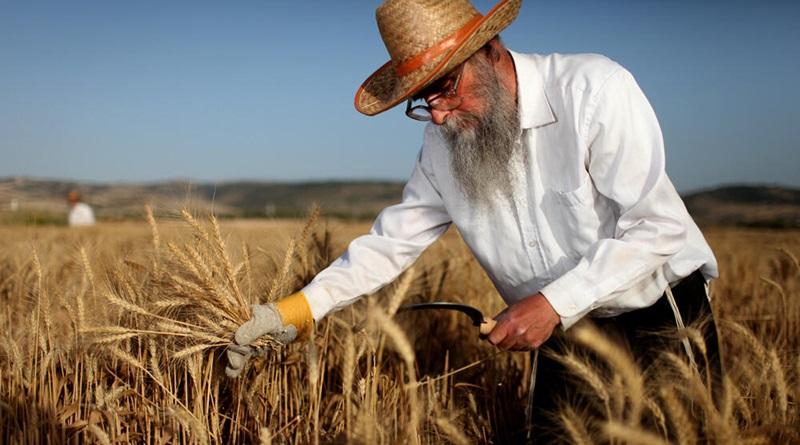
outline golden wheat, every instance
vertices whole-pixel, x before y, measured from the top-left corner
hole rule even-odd
[[[182,221],[157,222],[152,209],[146,209],[143,224],[124,223],[104,225],[88,231],[0,226],[0,330],[0,440],[4,443],[415,443],[510,443],[523,434],[528,355],[501,352],[478,340],[466,320],[430,312],[418,317],[391,316],[403,301],[455,297],[492,314],[503,307],[490,282],[453,231],[433,246],[397,283],[318,324],[313,338],[286,347],[265,343],[266,356],[254,361],[237,381],[223,377],[224,349],[238,325],[249,317],[250,306],[294,292],[338,254],[352,237],[369,229],[369,225],[328,220],[325,231],[312,225],[320,217],[317,209],[308,224],[286,221],[243,222],[201,218],[184,211]],[[720,394],[710,392],[707,376],[698,375],[682,356],[665,356],[660,365],[643,374],[620,351],[588,334],[575,333],[598,357],[568,355],[560,359],[597,403],[566,406],[560,414],[565,440],[581,443],[799,443],[796,426],[800,420],[800,363],[795,352],[800,346],[800,267],[797,260],[800,244],[796,233],[712,229],[707,233],[722,266],[722,278],[714,283],[714,305],[721,336],[725,373]],[[705,357],[705,345],[694,326],[681,333]],[[353,333],[351,327],[364,319],[368,329]]]

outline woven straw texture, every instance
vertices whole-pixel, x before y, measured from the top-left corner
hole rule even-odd
[[[387,0],[377,9],[376,16],[380,32],[391,59],[364,82],[356,93],[355,108],[366,115],[374,115],[391,108],[444,75],[464,61],[514,20],[519,12],[521,0],[502,0],[482,19],[473,32],[466,35],[451,48],[405,76],[399,77],[395,71],[396,65],[418,55],[456,33],[479,14],[467,0]]]

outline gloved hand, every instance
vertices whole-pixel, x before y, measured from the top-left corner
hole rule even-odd
[[[251,319],[240,326],[235,333],[235,342],[228,346],[227,352],[228,364],[225,371],[228,377],[236,377],[240,374],[248,360],[254,355],[259,355],[265,352],[250,345],[253,341],[265,335],[270,335],[276,340],[284,345],[309,332],[313,321],[310,308],[303,292],[298,292],[273,304],[259,305],[252,305],[253,315]]]

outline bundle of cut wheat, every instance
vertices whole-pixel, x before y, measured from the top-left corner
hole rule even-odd
[[[279,272],[273,279],[269,292],[261,296],[243,291],[239,284],[241,274],[251,275],[249,252],[243,247],[242,260],[236,264],[232,261],[215,216],[210,216],[208,225],[204,226],[186,210],[182,211],[183,220],[192,228],[192,239],[182,244],[168,242],[163,253],[156,222],[151,209],[147,207],[147,218],[153,231],[154,265],[153,286],[145,287],[155,291],[150,295],[137,294],[133,286],[123,285],[106,292],[105,296],[109,302],[123,310],[125,314],[118,325],[87,327],[83,329],[84,333],[93,335],[93,342],[107,344],[142,336],[161,336],[174,358],[187,358],[212,348],[224,347],[230,343],[237,328],[252,317],[251,308],[253,304],[270,302],[286,290],[292,266],[296,261],[303,267],[308,267],[308,258],[296,249],[297,244],[304,246],[319,215],[319,208],[315,206],[298,238],[290,239]],[[268,350],[278,348],[282,344],[266,335],[253,343],[255,347]]]

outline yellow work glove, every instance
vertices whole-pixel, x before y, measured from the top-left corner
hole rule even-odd
[[[240,326],[235,333],[235,340],[228,348],[227,352],[228,364],[225,371],[229,377],[236,377],[240,374],[248,360],[257,352],[250,344],[264,335],[270,335],[279,342],[285,345],[296,339],[309,334],[313,324],[313,319],[308,301],[301,291],[273,303],[252,306],[252,318]]]

